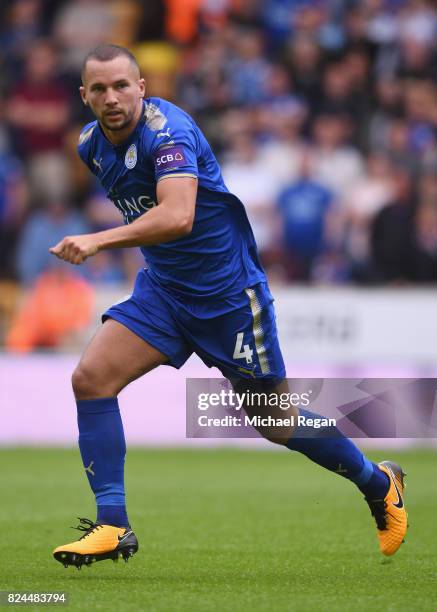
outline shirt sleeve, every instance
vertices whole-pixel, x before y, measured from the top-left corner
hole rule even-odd
[[[155,171],[155,177],[157,182],[165,178],[174,177],[189,177],[198,178],[197,151],[198,145],[196,135],[193,126],[187,117],[181,113],[172,112],[167,122],[161,131],[157,131],[154,138],[151,154]]]
[[[92,163],[92,139],[93,133],[96,127],[97,123],[94,121],[84,127],[80,134],[78,143],[77,148],[78,154],[84,163],[90,170],[95,175],[95,169]]]

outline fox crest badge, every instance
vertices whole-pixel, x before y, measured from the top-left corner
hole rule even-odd
[[[125,166],[129,169],[130,169],[134,168],[137,162],[137,149],[135,144],[132,144],[128,149],[125,156]]]

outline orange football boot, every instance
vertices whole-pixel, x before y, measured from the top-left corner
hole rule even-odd
[[[53,552],[54,558],[66,567],[72,565],[80,569],[82,565],[89,565],[94,562],[106,559],[111,559],[116,562],[121,555],[126,562],[130,557],[138,551],[138,542],[136,536],[130,528],[118,527],[94,523],[90,520],[85,518],[79,518],[80,524],[76,529],[86,532],[81,538],[74,542],[57,547]]]
[[[377,534],[381,552],[387,556],[393,555],[404,541],[404,537],[408,528],[407,520],[408,516],[405,508],[404,499],[404,480],[405,474],[399,465],[389,461],[383,461],[377,465],[388,476],[390,483],[388,492],[384,499],[376,500],[365,499],[368,504],[377,526]]]

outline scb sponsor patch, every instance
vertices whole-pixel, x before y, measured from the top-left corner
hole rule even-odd
[[[175,145],[168,147],[161,148],[155,152],[154,159],[155,166],[157,170],[175,168],[182,166],[186,164],[186,157],[184,151],[183,145]]]

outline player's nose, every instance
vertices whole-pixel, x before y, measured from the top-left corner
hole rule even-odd
[[[118,103],[118,99],[115,91],[110,89],[106,90],[105,103],[108,106],[113,106]]]

